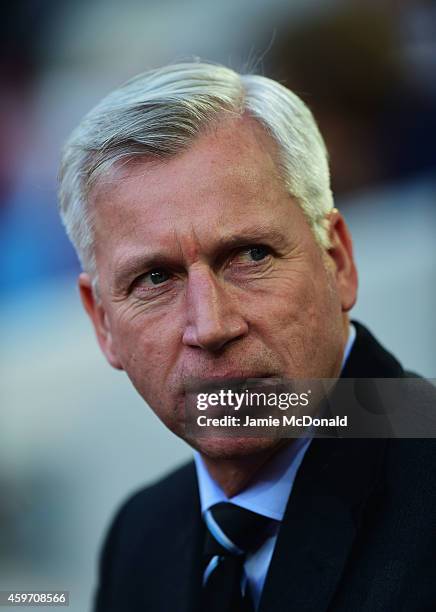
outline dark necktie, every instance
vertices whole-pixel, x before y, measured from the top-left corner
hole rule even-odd
[[[206,565],[203,577],[203,586],[201,612],[250,612],[254,611],[253,601],[247,584],[243,584],[243,566],[247,553],[255,551],[264,540],[272,521],[268,518],[230,503],[224,502],[213,505],[204,515],[207,528],[205,548]]]

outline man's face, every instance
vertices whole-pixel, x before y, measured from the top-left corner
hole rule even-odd
[[[327,254],[318,246],[308,223],[297,203],[289,196],[276,169],[275,146],[254,120],[244,118],[227,122],[214,131],[199,137],[188,151],[163,162],[137,161],[124,166],[96,185],[90,197],[95,211],[95,245],[101,304],[94,300],[87,275],[81,275],[80,284],[84,304],[93,320],[102,349],[113,366],[124,369],[140,394],[169,428],[184,438],[183,413],[186,384],[192,379],[211,379],[268,377],[307,378],[334,377],[339,373],[346,336],[346,311],[355,303],[356,279],[348,234],[340,215],[333,216],[331,227],[332,248]],[[207,454],[228,457],[260,450],[276,442],[256,439],[215,441],[206,438],[188,442]]]

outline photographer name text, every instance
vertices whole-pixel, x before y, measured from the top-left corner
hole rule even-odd
[[[199,415],[196,420],[199,427],[222,427],[226,428],[241,427],[253,427],[260,428],[264,427],[268,428],[273,427],[348,427],[348,419],[347,415],[342,417],[337,416],[332,418],[319,418],[308,415],[298,416],[293,415],[291,416],[283,415],[279,418],[270,416],[266,417],[254,417],[247,415],[244,419],[231,415],[227,415],[220,417],[208,417],[205,415]]]

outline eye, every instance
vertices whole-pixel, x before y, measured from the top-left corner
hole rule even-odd
[[[237,251],[233,256],[231,262],[231,266],[235,268],[235,270],[244,271],[256,270],[268,262],[272,253],[269,247],[262,245],[251,245],[249,246],[245,246],[237,250]]]
[[[260,261],[262,260],[269,255],[269,249],[266,247],[262,245],[256,245],[251,247],[250,246],[247,250],[246,248],[245,251],[250,256],[253,261]]]
[[[145,282],[146,284],[155,285],[153,286],[159,285],[165,282],[170,279],[170,274],[165,269],[161,268],[156,268],[141,276],[138,280],[138,282]]]

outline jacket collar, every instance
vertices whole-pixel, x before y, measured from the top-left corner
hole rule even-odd
[[[356,330],[356,338],[341,375],[344,378],[395,378],[403,376],[403,369],[400,363],[388,352],[381,345],[369,331],[361,324],[356,321],[352,322]]]

